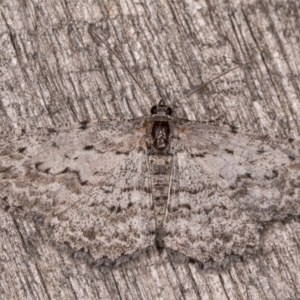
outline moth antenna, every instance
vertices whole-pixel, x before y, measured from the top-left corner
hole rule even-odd
[[[115,56],[123,66],[136,84],[140,89],[149,99],[155,103],[154,98],[150,97],[148,94],[132,73],[127,66],[120,58],[116,52],[112,49],[106,41],[97,34],[94,32],[95,27],[94,25],[90,25],[88,29],[89,34],[93,37],[91,38],[98,40],[106,46],[109,51],[115,55]]]
[[[184,97],[178,100],[174,101],[174,103],[181,101],[189,97],[195,93],[202,89],[209,84],[215,80],[236,69],[241,68],[242,68],[247,65],[253,62],[252,61],[252,60],[240,65],[226,71],[215,77],[211,79],[199,87],[189,93]]]

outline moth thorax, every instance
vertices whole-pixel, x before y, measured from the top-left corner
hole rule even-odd
[[[170,127],[169,122],[165,121],[156,121],[153,123],[152,132],[153,144],[156,149],[161,150],[165,149],[167,146],[169,142],[170,131]]]

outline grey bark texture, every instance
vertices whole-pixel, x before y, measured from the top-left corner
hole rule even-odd
[[[135,119],[149,114],[150,108],[162,98],[174,106],[178,117],[200,121],[217,120],[261,135],[265,134],[284,140],[300,138],[299,114],[300,38],[300,3],[296,1],[203,1],[183,0],[166,1],[51,1],[3,0],[0,7],[0,131],[5,132],[35,131],[39,128],[57,128],[74,125],[79,122]],[[0,208],[0,299],[281,299],[300,299],[299,233],[300,229],[298,217],[288,217],[283,221],[268,222],[262,230],[261,251],[241,257],[229,256],[221,267],[208,263],[204,264],[152,247],[116,265],[100,265],[86,254],[66,250],[51,243],[49,233],[41,226],[37,217],[19,218]],[[89,33],[91,26],[110,46],[138,80],[142,90],[133,80],[128,72],[108,47]],[[228,70],[249,61],[252,63],[223,75],[189,98],[177,101],[198,87]]]

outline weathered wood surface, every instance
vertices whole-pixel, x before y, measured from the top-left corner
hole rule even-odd
[[[149,113],[149,107],[164,96],[169,104],[181,98],[191,90],[237,64],[252,60],[252,65],[228,73],[185,101],[177,102],[179,116],[195,120],[207,120],[218,117],[226,123],[233,123],[245,129],[283,138],[299,138],[299,66],[300,59],[299,26],[300,4],[296,1],[230,1],[226,2],[184,1],[117,2],[107,1],[6,1],[1,2],[0,33],[1,40],[0,81],[0,123],[2,131],[71,125],[79,121],[118,119],[134,119]],[[0,299],[300,299],[299,282],[299,222],[297,218],[287,218],[284,223],[274,222],[263,228],[262,251],[251,256],[229,257],[221,270],[212,265],[189,261],[164,251],[150,249],[116,267],[101,266],[82,253],[71,253],[51,245],[49,235],[37,221],[18,219],[1,209]],[[94,24],[138,79],[151,98],[143,94],[120,63],[103,44],[96,44],[88,32],[89,24]]]

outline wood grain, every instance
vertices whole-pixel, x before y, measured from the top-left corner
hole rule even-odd
[[[11,1],[3,0],[0,9],[0,127],[5,131],[50,127],[55,128],[74,124],[80,121],[95,121],[135,119],[148,114],[151,106],[164,97],[168,104],[173,103],[195,88],[228,69],[250,60],[252,64],[227,74],[187,100],[176,102],[178,115],[193,120],[208,120],[217,118],[226,123],[239,126],[245,130],[277,136],[281,139],[299,139],[299,78],[300,70],[299,21],[300,7],[298,1],[181,1],[150,1],[146,2],[128,1]],[[58,250],[50,244],[49,233],[38,226],[38,220],[17,218],[0,209],[0,247],[0,298],[7,299],[299,299],[299,223],[297,217],[287,216],[284,221],[270,223],[263,230],[262,252],[254,256],[249,255],[242,261],[237,256],[228,256],[228,263],[221,270],[214,265],[204,266],[164,250],[159,253],[154,247],[116,267],[99,266],[80,252],[71,253],[65,249]],[[88,33],[89,24],[95,25],[137,78],[150,97],[143,94],[117,59],[105,46],[97,44]]]

